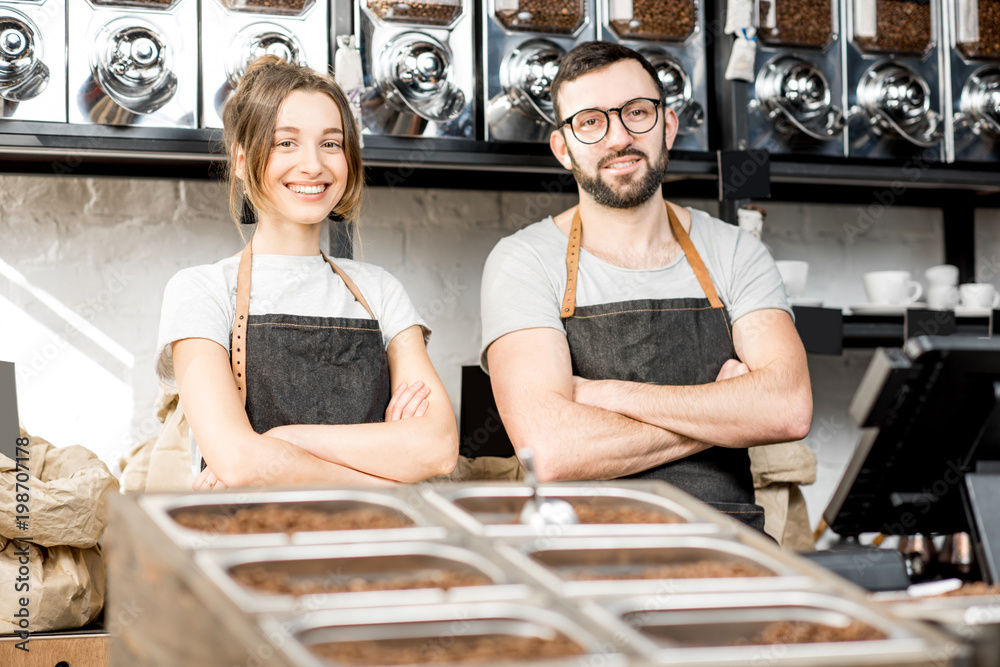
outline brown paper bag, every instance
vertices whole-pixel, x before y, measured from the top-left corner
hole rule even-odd
[[[159,435],[140,444],[130,452],[122,471],[122,492],[189,492],[194,481],[194,475],[191,468],[190,433],[183,406],[175,389],[161,385],[161,391],[157,401],[157,418],[165,424]]]
[[[20,436],[29,438],[27,470],[18,471],[15,461],[0,454],[0,507],[6,508],[0,514],[0,581],[9,582],[11,589],[0,597],[0,634],[15,634],[22,631],[37,632],[78,628],[95,620],[103,607],[105,588],[104,564],[98,542],[107,526],[108,518],[105,495],[118,489],[118,482],[103,463],[91,451],[79,446],[59,448],[40,438],[28,436],[22,428]],[[16,507],[23,499],[24,489],[16,487],[18,482],[28,485],[27,530],[18,525]]]
[[[805,500],[798,486],[811,484],[816,481],[817,461],[815,454],[804,442],[798,441],[748,448],[757,504],[761,505],[765,511],[765,532],[773,537],[782,547],[798,551],[810,551],[814,549]]]

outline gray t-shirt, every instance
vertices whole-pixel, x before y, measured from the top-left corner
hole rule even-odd
[[[490,344],[505,334],[528,328],[552,328],[565,333],[560,308],[566,285],[566,256],[568,238],[549,216],[501,240],[489,255],[484,269],[481,297],[483,332],[481,365],[488,372],[486,352]],[[753,311],[770,308],[783,309],[791,314],[781,277],[769,252],[755,237],[700,210],[687,208],[691,215],[690,236],[733,322]],[[704,293],[687,259],[683,254],[667,266],[650,270],[634,270],[611,265],[583,249],[580,254],[576,302],[579,306],[647,299],[704,298]]]
[[[165,288],[158,336],[156,372],[162,382],[175,387],[171,342],[187,338],[205,338],[217,342],[228,351],[235,312],[236,290],[239,256],[224,259],[214,264],[183,269],[173,276]],[[274,314],[371,319],[369,315],[321,256],[255,255],[252,265],[249,311],[251,315]],[[415,324],[422,325],[426,339],[430,333],[427,324],[419,315],[400,282],[385,270],[374,265],[338,258],[334,262],[354,280],[379,322],[385,347],[400,332]]]

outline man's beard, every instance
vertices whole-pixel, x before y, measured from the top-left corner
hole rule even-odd
[[[665,144],[662,149],[660,159],[654,164],[650,162],[647,155],[635,148],[627,148],[615,154],[602,159],[598,166],[596,175],[592,176],[583,172],[571,153],[572,172],[579,186],[599,204],[609,208],[620,209],[633,209],[643,204],[659,192],[666,174],[669,160],[668,151]],[[616,189],[601,178],[601,169],[610,161],[629,156],[635,156],[646,160],[648,167],[646,174],[641,180],[630,180],[623,183]]]

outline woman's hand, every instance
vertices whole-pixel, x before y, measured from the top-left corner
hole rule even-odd
[[[412,417],[419,417],[424,415],[429,405],[427,398],[431,389],[419,380],[407,386],[406,382],[401,382],[394,391],[385,413],[385,421],[389,422]]]
[[[193,482],[192,487],[195,491],[203,491],[223,490],[229,487],[221,480],[207,467],[206,467]]]

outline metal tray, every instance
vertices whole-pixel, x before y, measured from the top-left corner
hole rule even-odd
[[[791,557],[778,551],[767,553],[737,541],[708,536],[689,536],[611,538],[599,541],[593,539],[562,537],[523,540],[518,544],[497,541],[494,545],[498,553],[560,595],[571,597],[594,597],[639,594],[730,591],[728,592],[821,588],[825,582],[799,568]],[[722,563],[741,563],[755,565],[772,572],[774,576],[673,579],[630,579],[629,574],[650,566],[690,562],[710,560]],[[610,574],[622,574],[620,578],[601,580],[573,580],[570,574],[585,569]]]
[[[970,665],[977,667],[995,667],[1000,664],[1000,595],[989,595],[950,597],[911,597],[904,593],[874,593],[870,599],[900,618],[926,622],[940,627],[970,647],[972,654]]]
[[[945,635],[925,625],[894,618],[872,606],[832,595],[807,591],[777,591],[766,595],[737,593],[606,599],[601,604],[628,625],[660,646],[654,657],[659,663],[675,665],[756,665],[809,667],[855,665],[945,665],[961,661],[964,657],[962,649]],[[730,645],[735,642],[749,640],[770,623],[787,620],[808,621],[843,627],[853,621],[864,622],[885,633],[887,638],[876,640],[816,643],[808,644]]]
[[[167,535],[180,546],[191,549],[224,548],[240,548],[260,546],[279,546],[289,544],[323,544],[442,539],[449,531],[412,506],[407,497],[414,493],[408,486],[397,491],[340,489],[334,490],[241,491],[177,495],[149,495],[140,497],[138,502]],[[314,531],[292,533],[222,534],[193,530],[181,525],[171,518],[178,511],[188,509],[208,513],[228,514],[239,508],[255,505],[292,505],[335,511],[362,508],[383,509],[410,518],[413,527],[385,529]]]
[[[711,509],[665,482],[631,482],[627,487],[604,484],[560,484],[544,485],[540,488],[546,496],[570,501],[587,502],[599,507],[622,505],[628,507],[659,512],[682,520],[677,523],[638,524],[582,524],[549,527],[549,531],[568,536],[621,535],[706,534],[716,533],[727,527],[719,524]],[[491,537],[528,536],[540,534],[537,529],[516,522],[522,507],[531,494],[530,487],[518,485],[477,483],[479,484],[425,485],[422,490],[429,503],[471,532]]]
[[[309,647],[328,642],[349,641],[383,642],[399,639],[419,642],[420,649],[430,656],[449,647],[457,636],[491,635],[551,638],[562,635],[583,647],[585,654],[559,659],[512,661],[501,653],[480,665],[519,665],[574,666],[597,664],[613,667],[636,667],[650,664],[631,644],[632,631],[624,625],[602,626],[584,614],[552,604],[548,608],[541,606],[495,602],[458,605],[439,605],[374,609],[318,611],[299,617],[262,616],[260,621],[264,634],[270,637],[287,637],[282,646],[283,651],[296,664],[305,667],[318,667],[336,664],[321,659],[310,652]]]
[[[535,590],[505,561],[480,554],[451,541],[447,542],[397,542],[324,546],[320,545],[271,547],[230,551],[213,550],[195,554],[196,561],[214,583],[243,609],[251,613],[288,612],[351,607],[367,607],[493,600],[529,599]],[[490,584],[456,587],[449,589],[433,588],[346,592],[313,593],[299,596],[261,591],[240,584],[232,575],[234,569],[252,564],[295,578],[339,584],[358,576],[370,581],[431,569],[466,574],[477,574],[490,579]]]

